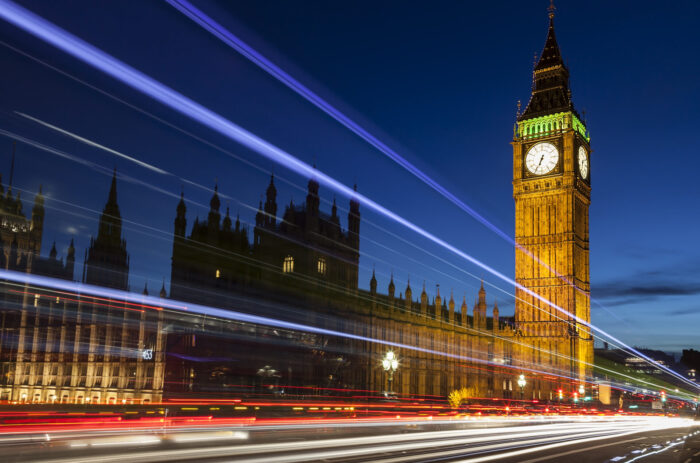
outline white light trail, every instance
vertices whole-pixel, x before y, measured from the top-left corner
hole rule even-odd
[[[160,174],[169,175],[169,173],[151,164],[145,162],[95,142],[63,129],[34,117],[18,111],[14,112],[24,118],[25,118],[65,135],[89,146],[94,147],[127,160],[140,166]]]

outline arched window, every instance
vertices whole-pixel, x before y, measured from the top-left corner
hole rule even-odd
[[[326,261],[325,257],[319,257],[317,263],[317,270],[320,275],[325,275],[326,273]]]
[[[215,276],[217,279],[220,278],[221,274],[219,269],[217,269],[215,273]]]
[[[283,272],[286,273],[292,273],[294,270],[294,258],[289,255],[284,258],[283,265]]]

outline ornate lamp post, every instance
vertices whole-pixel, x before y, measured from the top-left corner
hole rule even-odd
[[[520,388],[521,401],[523,400],[524,396],[524,387],[527,385],[526,380],[524,374],[520,374],[517,383]]]
[[[394,372],[398,369],[399,365],[398,359],[395,355],[393,351],[388,351],[382,361],[382,366],[384,370],[388,373],[388,385],[389,393],[393,392],[392,391],[392,385]]]

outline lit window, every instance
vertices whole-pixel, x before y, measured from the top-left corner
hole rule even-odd
[[[284,258],[283,267],[283,272],[286,273],[290,273],[294,271],[294,259],[292,256],[288,256]]]
[[[324,257],[320,257],[318,260],[317,265],[317,270],[319,274],[324,275],[326,274],[326,261]]]
[[[215,273],[215,275],[217,279],[220,278],[220,271],[218,268]]]

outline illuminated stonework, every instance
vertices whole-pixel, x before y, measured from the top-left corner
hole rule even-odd
[[[557,135],[573,128],[577,132],[588,142],[590,142],[590,136],[586,127],[573,112],[562,112],[554,114],[542,116],[518,122],[516,132],[518,138],[528,139],[532,139]]]
[[[590,322],[590,298],[589,241],[590,170],[588,163],[583,173],[577,155],[582,147],[590,157],[589,133],[575,111],[568,86],[569,76],[554,35],[553,15],[550,15],[549,31],[543,52],[535,69],[533,91],[525,111],[519,114],[513,141],[513,191],[515,203],[515,226],[516,250],[515,277],[519,284],[586,322]],[[589,330],[566,314],[518,289],[516,293],[515,326],[519,337],[528,347],[519,349],[519,361],[524,367],[534,363],[574,377],[583,378],[590,375],[593,358],[593,340]],[[555,167],[541,174],[528,170],[525,165],[527,153],[535,145],[544,142],[554,145],[560,154]],[[557,384],[550,382],[545,384],[535,384],[534,388],[545,390]]]

